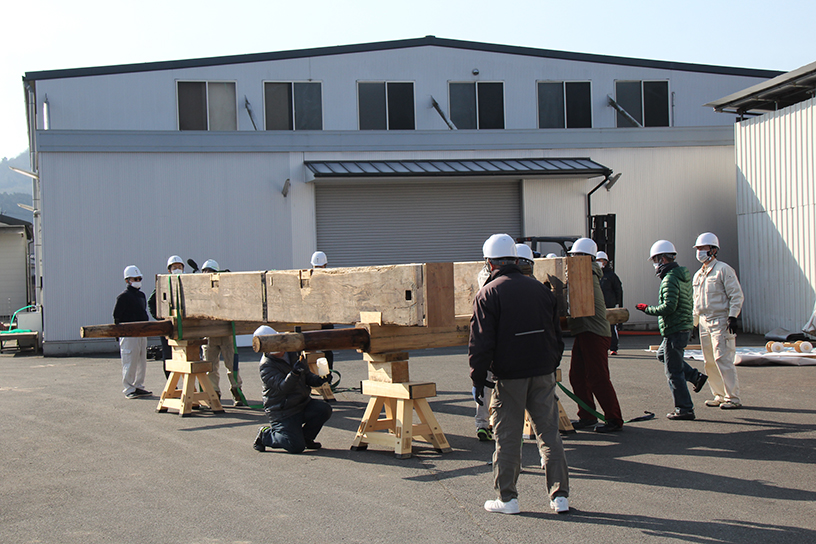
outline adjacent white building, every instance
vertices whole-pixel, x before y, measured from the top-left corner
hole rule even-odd
[[[482,240],[496,231],[518,236],[587,235],[592,214],[595,236],[612,256],[623,282],[625,305],[656,301],[657,283],[646,255],[653,240],[668,237],[679,247],[681,263],[694,268],[692,244],[699,231],[714,230],[724,242],[723,259],[737,262],[733,121],[702,104],[777,76],[779,72],[592,55],[429,38],[252,55],[26,73],[33,170],[39,175],[35,195],[42,241],[38,270],[46,355],[112,348],[111,341],[79,341],[80,325],[110,322],[114,298],[123,287],[122,268],[136,263],[148,278],[163,271],[167,255],[176,254],[201,262],[210,257],[232,271],[309,267],[309,255],[318,248],[328,254],[330,266],[481,259]],[[632,311],[632,326],[654,326],[653,319]],[[603,188],[615,173],[623,176],[608,191]]]
[[[816,97],[816,62],[712,102],[716,111],[733,113],[740,117],[735,127],[735,145],[740,276],[746,300],[742,313],[743,328],[751,332],[763,334],[779,327],[799,333],[812,314],[816,297]]]
[[[30,243],[32,239],[32,224],[0,213],[0,317],[4,321],[8,321],[16,311],[28,305],[30,298]]]

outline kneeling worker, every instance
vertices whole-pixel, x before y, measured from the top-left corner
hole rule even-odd
[[[315,440],[323,426],[330,417],[332,412],[331,406],[323,400],[311,398],[311,389],[329,381],[331,374],[323,379],[309,371],[308,366],[304,360],[291,361],[297,356],[293,353],[279,352],[275,353],[265,353],[260,363],[260,376],[264,386],[264,408],[270,420],[270,425],[259,428],[253,447],[258,451],[264,452],[266,447],[281,448],[290,453],[299,453],[306,449],[320,449],[321,444]],[[254,336],[260,336],[278,334],[275,330],[268,326],[261,326],[255,331]]]

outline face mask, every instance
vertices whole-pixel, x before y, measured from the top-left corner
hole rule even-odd
[[[605,263],[602,261],[597,261],[599,265],[601,268],[605,268]]]
[[[175,268],[171,270],[171,274],[181,274],[183,273],[183,269],[177,268]]]
[[[139,282],[133,281],[135,282],[131,282],[130,285],[131,286],[136,289],[140,289],[141,287],[141,282]]]
[[[706,250],[697,250],[697,254],[696,256],[697,260],[701,263],[705,263],[709,258],[708,251]]]
[[[655,271],[657,271],[661,265],[661,263],[657,262],[659,263],[653,263],[653,264]]]

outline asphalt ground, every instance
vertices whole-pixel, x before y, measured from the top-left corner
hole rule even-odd
[[[156,394],[150,399],[126,400],[121,392],[121,365],[118,357],[51,358],[9,353],[0,356],[0,543],[179,543],[354,542],[512,543],[544,541],[587,543],[687,542],[708,543],[816,542],[816,367],[748,367],[739,369],[744,408],[733,412],[703,406],[709,390],[694,395],[697,421],[669,421],[664,417],[673,407],[662,367],[645,348],[660,339],[654,336],[626,336],[618,356],[610,358],[611,373],[626,419],[654,411],[655,419],[628,425],[618,434],[580,432],[564,439],[571,475],[570,514],[557,516],[549,508],[538,452],[532,440],[525,443],[519,484],[521,515],[511,516],[484,512],[483,501],[494,498],[490,461],[494,444],[476,441],[465,347],[411,352],[411,379],[437,382],[438,395],[430,403],[454,451],[442,455],[423,443],[414,444],[414,457],[400,461],[384,448],[371,445],[367,451],[349,451],[367,400],[356,389],[367,370],[358,353],[339,352],[335,366],[343,375],[333,416],[319,437],[324,449],[293,455],[271,450],[261,454],[251,447],[257,430],[266,421],[263,411],[227,406],[225,414],[199,413],[187,418],[155,411],[164,380],[160,362],[149,361],[146,386]],[[260,404],[261,390],[254,353],[241,351],[241,370],[250,402]],[[761,337],[740,337],[740,345],[762,345]],[[576,404],[561,394],[565,409],[575,418]],[[566,377],[569,366],[569,350],[561,365]]]

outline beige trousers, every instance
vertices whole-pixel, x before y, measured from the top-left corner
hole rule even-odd
[[[207,345],[203,346],[204,354],[204,359],[208,362],[212,363],[212,370],[208,375],[213,386],[220,397],[220,368],[219,359],[223,354],[224,363],[227,370],[228,377],[234,376],[233,367],[234,344],[231,335],[224,337],[212,337],[208,339]],[[238,386],[241,387],[243,383],[238,372],[237,379]],[[232,380],[230,380],[230,388],[232,388]]]
[[[736,351],[736,335],[728,332],[727,327],[727,317],[712,318],[704,316],[700,316],[699,328],[701,345],[705,363],[704,367],[708,378],[708,382],[711,392],[717,399],[733,402],[740,402],[739,393],[739,384],[735,365]]]

